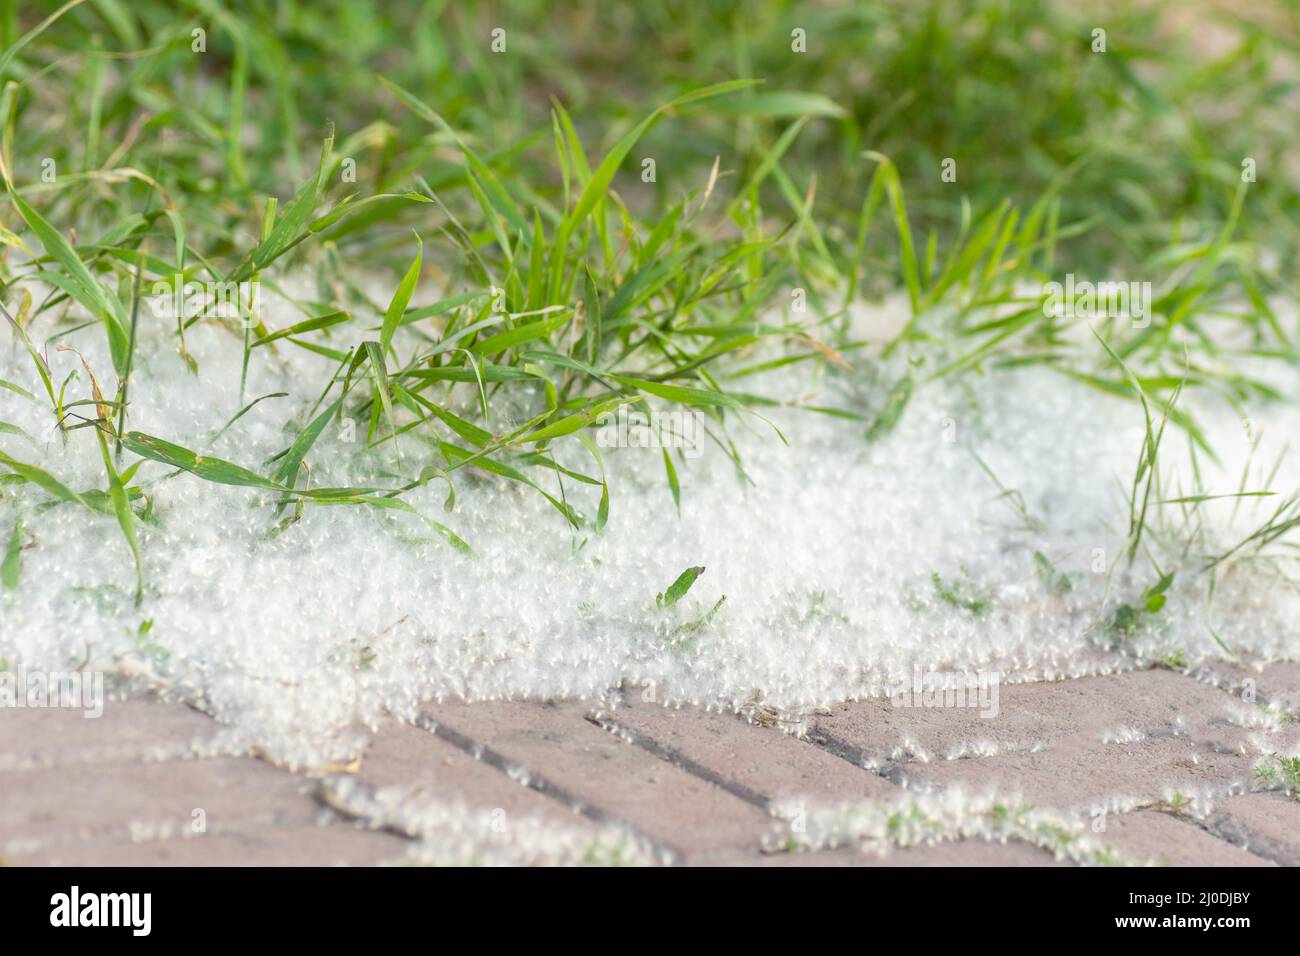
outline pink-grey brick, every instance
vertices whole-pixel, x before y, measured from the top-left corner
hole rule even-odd
[[[429,708],[426,714],[442,728],[489,749],[543,790],[565,799],[573,799],[600,818],[629,825],[679,858],[706,856],[728,850],[758,850],[762,836],[772,830],[770,815],[730,792],[682,770],[586,721],[587,706],[579,704],[556,705],[518,702],[493,702],[472,704],[446,704]]]
[[[563,805],[526,786],[499,770],[484,763],[426,729],[393,721],[382,727],[366,750],[356,778],[372,788],[400,787],[414,796],[444,803],[458,803],[472,809],[501,809],[511,816],[528,816],[573,827],[581,825],[583,818]]]
[[[1136,862],[1152,862],[1159,865],[1182,866],[1271,866],[1271,862],[1217,838],[1204,830],[1194,821],[1157,810],[1139,810],[1127,813],[1110,813],[1104,819],[1106,829],[1095,838]]]
[[[17,852],[15,846],[56,844],[78,840],[128,838],[134,833],[191,829],[196,808],[203,810],[207,827],[221,830],[245,823],[312,823],[323,810],[308,793],[308,781],[250,758],[218,758],[176,762],[103,764],[22,771],[6,773],[0,803],[0,852]]]
[[[896,785],[777,729],[749,725],[733,714],[710,712],[698,707],[670,708],[642,701],[637,693],[632,693],[614,709],[601,710],[596,719],[613,731],[628,733],[641,745],[665,757],[735,784],[760,799],[805,798],[827,802],[894,799],[904,796]]]
[[[1282,662],[1251,665],[1217,662],[1200,668],[1197,673],[1203,680],[1221,687],[1231,695],[1245,703],[1262,703],[1294,713],[1300,713],[1300,662]]]
[[[1209,829],[1216,835],[1261,856],[1285,866],[1300,866],[1300,800],[1280,792],[1262,792],[1231,797],[1218,803],[1206,822]]]
[[[332,866],[341,865],[366,866],[402,860],[410,841],[389,834],[340,823],[324,825],[255,826],[228,832],[138,841],[103,841],[48,847],[32,853],[12,856],[8,862],[19,865],[87,866]]]
[[[1103,743],[1080,739],[1067,741],[1041,752],[1004,754],[981,758],[909,764],[900,771],[900,780],[911,786],[959,787],[975,793],[992,788],[1001,794],[1018,794],[1035,806],[1082,811],[1117,801],[1161,801],[1174,792],[1195,793],[1226,793],[1233,787],[1244,788],[1250,777],[1252,759],[1242,754],[1216,752],[1178,738],[1151,738],[1130,743]]]
[[[145,699],[118,700],[110,698],[104,701],[103,713],[98,718],[86,718],[79,709],[0,707],[0,771],[91,763],[170,758],[214,751],[228,734],[210,718],[182,704]]]
[[[999,867],[1067,866],[1072,864],[1058,860],[1046,850],[1018,841],[998,843],[975,839],[950,842],[940,842],[912,847],[890,847],[883,854],[873,849],[864,850],[856,847],[844,847],[814,852],[780,853],[766,855],[757,861],[749,857],[733,857],[722,860],[719,865],[758,865],[766,867],[816,867],[837,866],[892,867],[912,866]]]
[[[977,707],[895,707],[888,698],[852,702],[832,708],[831,715],[815,718],[813,735],[847,746],[847,751],[872,763],[911,759],[908,746],[927,757],[943,757],[965,753],[1023,751],[1052,746],[1064,740],[1097,740],[1127,729],[1147,734],[1178,731],[1192,740],[1206,739],[1220,745],[1241,735],[1226,716],[1236,700],[1227,693],[1184,675],[1158,669],[1064,681],[1000,686],[997,716],[983,717]]]

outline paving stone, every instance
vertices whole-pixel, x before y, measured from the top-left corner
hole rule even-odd
[[[140,841],[104,841],[49,847],[31,854],[10,856],[5,862],[17,865],[90,866],[330,866],[341,865],[364,866],[400,861],[411,843],[401,837],[340,823],[318,826],[307,825],[254,827],[228,832]]]
[[[122,839],[165,832],[191,830],[194,809],[202,809],[208,829],[218,831],[246,823],[312,823],[322,815],[322,808],[309,794],[310,782],[250,758],[218,758],[160,763],[125,763],[6,772],[0,798],[0,852],[10,855],[28,848],[97,839]]]
[[[883,855],[875,851],[849,847],[813,852],[766,854],[757,858],[749,856],[732,856],[720,861],[717,865],[736,866],[793,867],[852,866],[883,867],[934,866],[980,867],[1071,866],[1069,862],[1059,860],[1045,850],[1023,842],[1011,841],[1004,844],[974,839],[904,848],[892,848]]]
[[[573,827],[579,826],[584,819],[563,805],[524,785],[500,770],[477,759],[427,729],[394,721],[381,728],[364,754],[356,779],[374,788],[400,788],[415,797],[449,803],[459,803],[473,809],[502,809],[509,816],[528,816]]]
[[[1096,835],[1097,839],[1133,860],[1172,866],[1270,866],[1275,864],[1210,834],[1193,821],[1155,810],[1139,810],[1128,813],[1114,813],[1106,815],[1104,832]]]
[[[1097,743],[1082,739],[1067,741],[1043,752],[1003,754],[984,758],[907,764],[898,771],[898,780],[909,786],[958,787],[975,794],[993,789],[1000,794],[1018,794],[1035,806],[1086,813],[1095,807],[1112,807],[1164,800],[1171,792],[1224,794],[1233,789],[1245,790],[1251,774],[1252,758],[1244,755],[1218,752],[1180,738],[1151,738],[1131,743]]]
[[[724,785],[739,789],[754,802],[790,798],[837,802],[896,799],[903,795],[898,787],[879,776],[856,767],[826,751],[776,729],[749,724],[733,714],[710,712],[698,707],[669,708],[641,700],[638,692],[632,692],[613,710],[599,711],[595,716],[607,729],[630,737],[634,743],[697,774],[725,781]]]
[[[1287,708],[1293,713],[1300,714],[1300,662],[1278,662],[1263,666],[1258,679],[1258,688],[1270,703],[1277,704]]]
[[[868,859],[866,865],[891,867],[912,866],[1013,867],[1036,866],[1064,867],[1074,865],[1067,861],[1058,859],[1048,851],[1024,842],[1010,840],[1006,844],[974,839],[968,839],[957,842],[945,842],[894,850],[882,856],[871,851],[862,854]]]
[[[586,719],[591,705],[513,702],[430,706],[418,727],[392,721],[377,732],[354,778],[369,789],[400,788],[419,799],[503,811],[581,830],[596,821],[627,824],[681,860],[736,865],[1044,865],[1056,862],[1049,853],[1025,844],[968,840],[892,851],[883,858],[851,848],[810,854],[762,854],[760,841],[778,828],[763,808],[768,799],[807,797],[816,802],[898,798],[900,787],[806,741],[720,713],[647,704],[636,694],[602,717],[609,731]],[[371,864],[401,859],[410,841],[342,822],[315,799],[317,782],[248,757],[196,757],[230,745],[217,723],[182,705],[150,700],[108,701],[102,718],[86,721],[78,710],[0,709],[0,855],[5,862],[101,865]],[[895,780],[914,788],[959,786],[971,792],[1018,793],[1036,805],[1082,814],[1098,805],[1163,799],[1170,791],[1221,795],[1245,789],[1258,745],[1289,753],[1300,727],[1289,722],[1276,732],[1236,726],[1224,717],[1238,701],[1221,689],[1172,672],[1150,671],[1069,682],[1003,687],[993,721],[965,709],[895,709],[885,700],[850,704],[814,721],[813,733],[881,758]],[[1278,793],[1219,796],[1209,817],[1195,822],[1151,809],[1109,814],[1103,841],[1124,853],[1174,865],[1300,865],[1300,804]],[[978,741],[991,741],[992,756],[888,762],[899,742],[911,740],[922,753],[979,752]],[[1284,689],[1291,665],[1272,665],[1256,673],[1260,695]],[[194,808],[205,810],[209,833],[187,837]],[[1103,740],[1126,728],[1157,735]],[[1186,736],[1160,735],[1181,722]],[[1034,741],[1050,743],[1037,753],[1027,749]]]
[[[1273,754],[1286,757],[1300,757],[1300,723],[1289,722],[1275,729],[1248,729],[1245,734],[1247,752],[1254,754]]]
[[[1216,835],[1255,854],[1285,866],[1300,866],[1300,800],[1279,792],[1265,792],[1240,795],[1223,800],[1216,804],[1206,823],[1207,828]]]
[[[53,708],[0,707],[0,771],[117,761],[178,758],[217,750],[229,734],[212,719],[180,703],[141,699],[106,699],[101,716],[87,719],[81,710]]]
[[[1073,680],[1000,686],[996,716],[982,716],[978,707],[895,707],[888,698],[852,702],[832,708],[830,716],[815,717],[812,735],[870,765],[909,760],[1026,751],[1054,746],[1065,740],[1096,741],[1134,731],[1150,735],[1180,728],[1189,738],[1231,747],[1244,736],[1242,729],[1231,724],[1227,716],[1237,701],[1223,691],[1185,675],[1162,670],[1149,670]]]
[[[1300,712],[1300,662],[1276,662],[1265,664],[1234,664],[1226,662],[1217,662],[1198,669],[1197,678],[1221,687],[1239,701],[1246,703],[1262,703],[1281,708],[1295,714]]]
[[[484,759],[499,760],[542,792],[579,804],[596,819],[630,825],[679,859],[698,858],[728,850],[759,847],[762,836],[772,830],[773,822],[767,813],[738,796],[686,772],[586,720],[587,705],[516,702],[432,705],[425,713],[441,733],[460,745],[478,744],[487,749]]]

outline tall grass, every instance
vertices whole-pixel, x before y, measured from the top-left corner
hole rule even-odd
[[[1276,263],[1296,242],[1297,194],[1283,167],[1297,130],[1275,118],[1296,103],[1297,7],[1279,5],[1273,25],[1236,21],[1232,50],[1207,59],[1161,27],[1162,8],[1106,10],[1107,51],[1094,52],[1093,22],[1052,3],[882,3],[802,8],[773,0],[741,4],[505,5],[266,2],[76,0],[42,14],[0,0],[0,161],[8,199],[0,219],[4,311],[46,394],[1,381],[14,400],[47,401],[55,428],[93,427],[102,453],[107,488],[82,493],[7,450],[0,464],[53,500],[115,518],[138,573],[146,462],[264,493],[281,528],[313,503],[412,510],[407,493],[434,482],[454,491],[460,471],[475,468],[543,494],[567,525],[600,530],[615,499],[589,428],[619,407],[689,406],[708,415],[712,440],[735,457],[727,429],[769,402],[748,392],[747,376],[796,363],[901,369],[866,417],[864,441],[879,441],[897,424],[917,390],[951,377],[1037,363],[1106,393],[1138,399],[1148,422],[1129,519],[1130,561],[1139,554],[1166,420],[1209,457],[1216,449],[1177,397],[1202,388],[1231,403],[1280,395],[1245,373],[1209,322],[1226,318],[1245,332],[1249,354],[1294,364],[1296,347],[1270,305],[1291,288]],[[268,462],[228,462],[131,427],[131,396],[150,384],[134,379],[142,286],[162,282],[275,282],[291,274],[314,276],[330,294],[300,305],[301,316],[272,329],[260,315],[243,327],[239,417],[260,401],[244,394],[249,366],[282,349],[306,349],[332,363],[286,447]],[[1082,345],[1044,310],[1043,284],[1071,270],[1103,278],[1117,269],[1156,286],[1152,321],[1143,329],[1105,322]],[[349,487],[312,487],[306,466],[322,433],[344,417],[363,421],[375,480]],[[90,369],[73,400],[50,377],[42,340],[92,334],[103,335],[113,366],[102,392]],[[852,340],[849,314],[859,297],[902,287],[911,313],[898,336],[883,345]],[[551,451],[561,442],[583,443],[591,468],[561,468]],[[1288,510],[1223,558],[1294,525]],[[203,366],[177,320],[175,348],[195,373]],[[372,301],[360,279],[391,275],[388,301]],[[471,547],[449,525],[421,516],[455,548]],[[677,464],[664,452],[665,487],[679,498]],[[532,413],[506,424],[496,409],[522,402]],[[591,507],[565,494],[564,480],[591,489]],[[785,307],[794,288],[807,297],[806,313]],[[806,53],[792,48],[792,30],[805,31]],[[1260,171],[1253,183],[1241,178],[1245,158]]]

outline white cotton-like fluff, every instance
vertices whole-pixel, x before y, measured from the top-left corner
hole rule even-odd
[[[1122,813],[1134,808],[1136,802],[1120,798],[1093,809],[1091,817],[1071,816],[1034,808],[1014,793],[972,793],[957,787],[942,792],[911,794],[897,800],[834,804],[785,799],[774,806],[772,811],[789,829],[767,840],[768,852],[809,852],[848,847],[883,857],[896,849],[976,839],[999,844],[1017,842],[1039,847],[1059,858],[1083,865],[1142,865],[1148,861],[1109,848],[1103,838],[1096,837],[1089,822],[1108,813]]]
[[[415,788],[398,787],[372,788],[347,775],[335,775],[320,781],[321,800],[342,816],[356,819],[373,829],[386,829],[414,840],[404,855],[389,861],[394,864],[442,866],[599,865],[647,866],[670,861],[628,830],[612,825],[597,825],[587,821],[564,824],[527,815],[508,815],[503,808],[469,808],[462,803],[437,800]]]
[[[657,685],[660,699],[729,705],[757,699],[785,713],[878,693],[925,671],[993,671],[1007,681],[1107,672],[1174,655],[1189,666],[1220,653],[1207,624],[1237,653],[1268,659],[1300,657],[1300,602],[1264,562],[1241,563],[1220,578],[1208,613],[1203,575],[1180,569],[1163,609],[1118,643],[1103,620],[1118,601],[1132,601],[1159,577],[1144,559],[1110,577],[1095,568],[1116,564],[1127,528],[1127,493],[1144,431],[1139,407],[1041,366],[976,373],[919,387],[895,430],[870,445],[864,423],[791,408],[759,408],[788,441],[755,416],[727,417],[748,483],[719,445],[705,438],[697,458],[676,460],[683,492],[677,516],[658,448],[604,448],[612,504],[606,529],[575,532],[539,493],[507,479],[466,468],[455,472],[456,510],[443,512],[446,484],[437,479],[404,499],[468,540],[472,556],[455,551],[415,515],[355,506],[312,506],[281,534],[266,492],[214,484],[148,461],[135,479],[153,500],[154,523],[139,522],[146,591],[137,611],[130,553],[114,518],[67,504],[42,509],[49,496],[30,485],[0,485],[0,536],[21,516],[25,529],[19,588],[0,596],[0,657],[12,668],[59,670],[78,665],[139,674],[203,705],[281,761],[309,765],[351,756],[364,726],[444,697],[596,696],[624,679]],[[200,322],[186,336],[200,373],[187,371],[167,324],[145,320],[131,389],[128,427],[269,474],[266,461],[295,439],[335,363],[283,342],[253,352],[246,398],[288,392],[258,404],[209,447],[209,438],[239,410],[241,340],[228,329]],[[0,349],[0,376],[37,394],[37,403],[0,389],[0,417],[31,435],[0,434],[0,448],[78,490],[107,487],[92,430],[59,433],[28,354],[12,336]],[[1251,432],[1224,402],[1200,394],[1185,397],[1222,461],[1200,460],[1205,493],[1235,492],[1253,435],[1262,432],[1249,490],[1300,425],[1292,382],[1275,382],[1293,401],[1249,408]],[[736,380],[736,388],[806,405],[838,407],[871,418],[907,364],[851,352],[852,372],[803,363],[769,375]],[[399,484],[441,458],[413,432],[372,452],[331,424],[308,456],[311,485]],[[1226,550],[1264,521],[1280,497],[1202,504],[1205,549]],[[1193,495],[1185,434],[1171,425],[1161,454],[1167,496]],[[533,467],[532,478],[591,518],[600,489]],[[1179,552],[1179,506],[1151,504],[1151,548],[1163,560]],[[69,336],[109,391],[113,379],[100,327]],[[691,565],[707,569],[676,607],[659,609],[655,597]],[[599,476],[589,451],[571,439],[555,447],[560,465]],[[1285,458],[1271,486],[1284,495],[1300,485],[1300,460]],[[55,387],[81,365],[77,355],[48,349]],[[494,405],[496,431],[542,408],[540,392],[531,408]],[[343,349],[370,335],[348,325],[329,342]],[[474,387],[461,384],[452,396],[455,408],[473,407]],[[1011,494],[1001,494],[971,453],[977,453]],[[1045,580],[1038,551],[1067,579]],[[48,316],[31,328],[38,343],[53,331]],[[90,397],[82,372],[68,399]]]

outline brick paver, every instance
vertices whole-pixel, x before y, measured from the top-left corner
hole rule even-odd
[[[1212,836],[1192,820],[1156,810],[1140,810],[1127,813],[1106,815],[1104,831],[1094,835],[1099,841],[1135,860],[1170,866],[1272,866],[1272,862]]]
[[[1237,665],[1220,662],[1200,669],[1197,673],[1198,677],[1223,689],[1241,701],[1258,703],[1288,711],[1293,714],[1300,712],[1300,662],[1276,662],[1257,666]]]
[[[56,844],[72,839],[94,840],[195,831],[196,821],[210,829],[256,824],[311,825],[322,814],[320,804],[307,793],[309,782],[255,760],[241,758],[112,764],[6,773],[4,798],[0,803],[0,853],[13,856],[23,846]]]
[[[579,826],[584,818],[559,801],[550,798],[469,754],[427,729],[394,721],[381,729],[365,752],[356,776],[359,781],[374,788],[400,788],[416,797],[489,809],[499,809],[511,816],[532,816],[572,826]]]
[[[738,866],[753,865],[776,867],[863,866],[869,867],[936,866],[980,867],[988,866],[1007,867],[1068,866],[1045,850],[1022,842],[995,843],[979,839],[966,839],[912,847],[898,848],[882,854],[874,850],[847,847],[816,852],[774,853],[756,860],[748,856],[729,857],[718,861],[718,865]]]
[[[101,841],[49,847],[30,854],[13,855],[7,861],[16,865],[140,866],[365,866],[402,860],[410,841],[392,835],[341,823],[321,825],[266,825],[207,835],[136,841]]]
[[[813,734],[870,766],[969,755],[1043,750],[1067,741],[1092,741],[1123,736],[1132,731],[1147,735],[1179,733],[1192,738],[1218,742],[1237,731],[1227,718],[1238,702],[1228,693],[1180,674],[1164,671],[1143,671],[1066,681],[1002,686],[999,690],[996,714],[987,717],[979,707],[897,707],[888,699],[851,702],[831,709],[831,714],[815,718]]]
[[[1087,813],[1096,808],[1113,808],[1162,801],[1176,793],[1191,795],[1216,794],[1245,789],[1251,774],[1251,757],[1236,753],[1219,753],[1178,738],[1152,738],[1131,743],[1068,741],[1041,752],[998,755],[984,758],[909,764],[897,772],[898,779],[910,788],[959,787],[974,792],[990,788],[1002,793],[1016,793],[1034,805]]]
[[[107,700],[99,717],[87,719],[80,710],[40,708],[2,708],[0,712],[0,771],[134,760],[164,759],[236,751],[235,736],[208,717],[182,704],[151,699]]]
[[[804,738],[724,712],[659,706],[636,688],[613,692],[605,703],[523,701],[431,704],[413,725],[392,721],[379,728],[355,765],[323,777],[290,772],[249,756],[236,735],[185,705],[150,699],[112,700],[100,719],[85,720],[78,711],[0,709],[0,862],[35,864],[370,864],[405,861],[451,839],[462,859],[526,833],[537,847],[575,834],[581,857],[587,834],[625,833],[664,862],[767,866],[882,865],[1032,866],[1059,863],[1050,853],[1025,843],[965,839],[890,851],[884,855],[850,846],[816,852],[777,853],[785,824],[771,814],[772,801],[806,801],[815,806],[910,800],[910,791],[1013,795],[1067,819],[1093,825],[1090,836],[1130,860],[1173,865],[1300,865],[1300,802],[1280,793],[1249,793],[1255,764],[1265,753],[1294,753],[1300,740],[1293,704],[1300,664],[1275,664],[1257,668],[1226,666],[1192,676],[1155,670],[1000,688],[997,717],[968,708],[895,708],[887,699],[852,702],[810,716]],[[1195,799],[1177,813],[1166,802],[1176,791]],[[521,826],[484,832],[483,820],[499,818]],[[202,811],[206,832],[194,833],[195,809]],[[545,861],[545,851],[519,857]]]
[[[1217,836],[1260,856],[1285,866],[1300,866],[1300,801],[1280,793],[1255,793],[1230,798],[1218,804],[1206,822],[1208,829]]]
[[[475,704],[450,704],[433,707],[426,712],[440,734],[450,735],[453,740],[481,745],[508,770],[538,789],[602,821],[626,824],[678,859],[704,857],[724,851],[746,848],[758,851],[762,836],[773,828],[769,814],[740,797],[619,738],[585,719],[589,708],[581,704],[542,704],[519,702],[492,702]]]
[[[782,798],[807,798],[821,801],[888,800],[903,796],[897,787],[879,776],[861,771],[822,749],[815,748],[775,728],[754,726],[731,714],[712,712],[696,707],[665,707],[644,701],[639,690],[621,696],[617,707],[596,709],[592,718],[612,732],[623,735],[631,742],[677,764],[712,776],[759,805]]]

